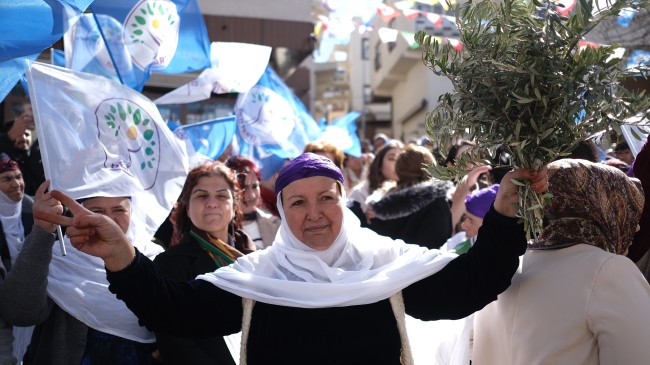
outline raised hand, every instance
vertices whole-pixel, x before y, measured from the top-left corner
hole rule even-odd
[[[87,254],[102,258],[107,269],[111,271],[118,271],[129,265],[135,256],[135,250],[119,226],[107,216],[91,212],[62,192],[54,190],[50,193],[51,197],[64,205],[72,214],[72,218],[51,212],[41,210],[33,212],[35,219],[43,220],[52,224],[56,224],[68,227],[66,233],[73,247]]]
[[[55,232],[56,225],[44,220],[36,218],[43,213],[48,213],[57,215],[61,215],[63,212],[63,206],[59,201],[53,198],[47,190],[50,185],[50,181],[47,180],[41,184],[36,192],[33,205],[34,219],[34,224],[41,229],[47,232]]]

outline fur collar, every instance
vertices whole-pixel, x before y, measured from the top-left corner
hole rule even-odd
[[[374,211],[375,217],[384,220],[395,219],[404,217],[414,213],[427,206],[435,200],[440,198],[447,199],[448,191],[454,186],[451,182],[436,180],[430,180],[402,189],[389,191],[382,199],[370,205]]]

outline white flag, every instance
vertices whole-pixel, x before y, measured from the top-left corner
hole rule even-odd
[[[211,67],[203,71],[197,79],[174,90],[155,100],[155,104],[182,104],[209,99],[212,93],[220,94],[225,93],[239,93],[246,92],[257,83],[264,72],[268,63],[272,48],[267,46],[232,42],[213,42],[211,46]]]
[[[132,217],[128,234],[131,239],[142,239],[144,234],[150,239],[168,215],[180,194],[188,172],[188,160],[185,145],[175,137],[166,125],[157,108],[150,100],[132,89],[107,78],[40,63],[34,63],[27,73],[31,98],[46,177],[52,181],[51,188],[62,191],[76,199],[97,196],[130,196],[132,200]]]

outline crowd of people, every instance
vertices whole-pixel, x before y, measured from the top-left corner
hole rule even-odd
[[[570,156],[557,160],[541,170],[510,169],[507,153],[499,148],[490,165],[469,166],[463,179],[444,182],[432,177],[425,166],[456,164],[463,152],[481,147],[466,139],[438,151],[427,137],[405,143],[380,133],[368,143],[362,156],[351,156],[329,143],[318,141],[307,144],[302,154],[286,163],[271,179],[263,182],[259,164],[248,157],[224,154],[222,158],[192,167],[169,218],[151,241],[140,242],[129,235],[132,213],[147,208],[133,205],[129,196],[97,196],[75,201],[60,191],[50,191],[44,176],[37,140],[33,142],[34,120],[29,104],[23,104],[0,133],[0,364],[96,365],[101,364],[434,364],[436,360],[415,358],[408,336],[427,334],[408,330],[406,317],[423,321],[462,320],[472,324],[465,358],[473,364],[644,364],[650,353],[643,340],[650,334],[650,208],[643,192],[650,190],[650,149],[645,146],[635,157],[626,142],[617,143],[606,157],[598,155],[594,141],[583,141]],[[552,204],[546,207],[544,228],[538,240],[528,243],[516,213],[520,186],[514,179],[529,179],[534,191],[552,193]],[[65,229],[66,257],[55,250],[57,224]]]

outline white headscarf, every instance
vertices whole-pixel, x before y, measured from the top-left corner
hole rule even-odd
[[[16,202],[10,199],[5,193],[0,191],[0,220],[8,247],[11,260],[13,262],[17,255],[17,249],[13,248],[22,246],[25,237],[24,233],[24,229],[21,216],[22,212],[22,198],[20,201]]]
[[[108,289],[108,283],[103,261],[96,257],[85,254],[72,246],[68,238],[64,237],[67,255],[63,256],[58,247],[58,240],[54,245],[52,260],[49,266],[47,294],[63,310],[93,329],[120,337],[143,343],[152,343],[156,341],[154,334],[138,324],[138,319],[126,306],[124,302],[119,300]],[[160,246],[150,241],[145,237],[137,238],[131,229],[134,225],[133,214],[127,235],[137,249],[151,259],[164,250]],[[16,257],[22,246],[22,244],[9,246],[12,257]]]
[[[345,205],[345,194],[343,190],[339,203],[344,211],[341,231],[331,246],[327,250],[319,251],[310,248],[296,238],[289,228],[284,215],[280,193],[277,202],[282,222],[274,243],[268,248],[239,258],[231,265],[197,277],[239,296],[270,304],[306,308],[323,308],[370,304],[387,298],[411,284],[438,272],[457,255],[406,243],[401,240],[393,240],[361,227],[358,219]]]
[[[49,267],[47,292],[51,299],[66,312],[93,329],[120,337],[143,343],[152,343],[156,341],[154,334],[138,324],[138,319],[126,306],[124,302],[117,299],[115,295],[108,290],[108,283],[103,261],[96,257],[88,255],[74,248],[66,236],[64,242],[66,247],[67,255],[63,256],[58,248],[58,242],[55,243],[52,260]],[[150,241],[132,241],[139,251],[151,259],[164,250],[160,246]]]

